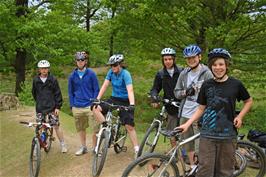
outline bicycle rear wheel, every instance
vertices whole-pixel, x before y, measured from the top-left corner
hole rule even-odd
[[[143,155],[147,153],[152,153],[154,150],[157,144],[159,137],[157,139],[156,134],[158,133],[159,123],[157,122],[153,122],[152,124],[146,132],[142,141],[139,148],[139,151],[137,155],[139,158],[142,154]]]
[[[237,144],[237,150],[240,154],[246,158],[247,162],[247,166],[244,171],[240,176],[241,177],[263,177],[265,176],[266,166],[265,154],[263,152],[259,147],[252,143],[247,141],[238,141]]]
[[[53,128],[47,128],[45,131],[47,139],[46,140],[46,148],[45,146],[44,151],[48,153],[49,152],[51,148],[52,142],[54,140],[53,133]]]
[[[126,128],[119,123],[117,129],[117,133],[115,139],[114,150],[116,153],[120,153],[123,150],[125,143],[127,135],[127,133]]]
[[[170,157],[168,156],[156,153],[149,153],[151,154],[146,154],[137,159],[128,165],[126,169],[124,171],[122,175],[122,177],[136,176],[147,177],[159,177],[157,176],[164,177],[170,177],[174,176],[175,177],[179,177],[179,171],[175,160],[170,163],[169,162]],[[140,164],[146,164],[141,166],[140,165]]]
[[[39,173],[41,160],[41,152],[40,145],[39,141],[37,137],[34,137],[32,141],[31,147],[30,158],[29,164],[30,176],[33,177],[37,177]]]
[[[95,177],[99,176],[103,168],[106,158],[109,144],[110,136],[110,132],[105,130],[104,130],[100,136],[100,142],[98,148],[93,151],[93,156],[92,171],[92,175]]]

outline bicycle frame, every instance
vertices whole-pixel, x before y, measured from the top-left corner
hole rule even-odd
[[[195,140],[196,139],[200,137],[200,133],[198,133],[186,139],[182,139],[178,141],[177,140],[178,144],[170,150],[167,154],[167,155],[172,154],[168,162],[162,170],[162,172],[161,173],[165,171],[165,170],[168,166],[175,158],[176,154],[179,156],[181,156],[181,149],[180,149],[183,145]],[[182,166],[182,170],[183,168],[184,172],[186,172],[185,168],[185,164],[183,160],[181,158],[180,160]]]

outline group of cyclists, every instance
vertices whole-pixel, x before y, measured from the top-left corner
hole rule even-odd
[[[165,48],[161,51],[162,69],[156,73],[150,94],[152,99],[152,107],[156,108],[160,106],[157,97],[163,89],[163,97],[167,99],[180,101],[180,109],[170,105],[166,106],[168,120],[166,128],[169,130],[178,129],[182,129],[184,138],[189,137],[200,131],[201,134],[199,142],[195,142],[188,144],[185,148],[188,155],[191,168],[193,168],[195,150],[199,156],[199,170],[197,174],[198,177],[214,176],[223,176],[228,177],[233,174],[234,166],[234,154],[236,147],[237,129],[241,127],[243,119],[252,106],[252,99],[242,82],[228,75],[231,56],[227,50],[222,48],[215,48],[208,53],[208,67],[200,62],[202,58],[202,51],[198,45],[189,45],[184,49],[183,54],[187,64],[186,69],[176,65],[176,51],[172,48]],[[92,149],[96,144],[96,135],[99,128],[99,124],[105,124],[105,118],[104,116],[108,109],[104,104],[95,104],[90,100],[95,99],[101,100],[109,85],[112,85],[112,93],[107,102],[130,107],[129,109],[121,111],[119,116],[128,133],[136,155],[139,149],[134,119],[135,101],[132,78],[124,63],[124,56],[121,54],[116,54],[110,57],[108,63],[110,68],[100,89],[98,80],[94,71],[87,66],[89,58],[89,52],[76,52],[75,57],[76,67],[69,77],[68,84],[68,91],[70,106],[75,122],[75,126],[80,139],[81,146],[75,154],[78,156],[88,152],[86,140],[86,130],[89,126],[93,127],[92,142]],[[47,60],[42,60],[38,63],[39,73],[33,80],[32,94],[36,102],[36,113],[52,112],[58,117],[60,108],[62,105],[62,97],[58,82],[55,77],[49,73],[50,64]],[[62,133],[56,126],[56,132],[61,145],[61,149],[64,154],[67,150]],[[242,100],[244,104],[239,114],[235,116],[236,101]],[[172,147],[176,144],[175,139],[170,140]]]

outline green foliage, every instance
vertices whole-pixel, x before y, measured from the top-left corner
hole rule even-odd
[[[32,96],[32,86],[31,82],[27,81],[25,81],[22,85],[22,92],[20,92],[18,96],[19,98],[20,103],[23,105],[28,105],[32,106],[36,103],[35,102]]]

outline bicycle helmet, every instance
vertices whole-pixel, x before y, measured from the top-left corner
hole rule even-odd
[[[75,57],[76,60],[83,60],[87,59],[87,53],[83,51],[81,52],[76,52]]]
[[[209,61],[214,58],[218,57],[222,57],[222,58],[230,60],[231,59],[231,55],[230,54],[226,49],[222,48],[214,48],[213,50],[208,53],[208,61]]]
[[[164,48],[161,52],[161,56],[169,55],[176,56],[176,51],[174,49],[170,48]]]
[[[201,50],[199,46],[195,45],[190,45],[186,47],[183,51],[183,55],[185,58],[192,57],[196,56],[197,55],[201,54]]]
[[[49,68],[50,67],[50,63],[46,60],[42,60],[40,61],[39,61],[37,65],[39,69],[40,68]]]
[[[112,55],[109,59],[109,60],[107,64],[110,65],[117,63],[121,63],[124,59],[124,56],[121,54],[116,54]]]

